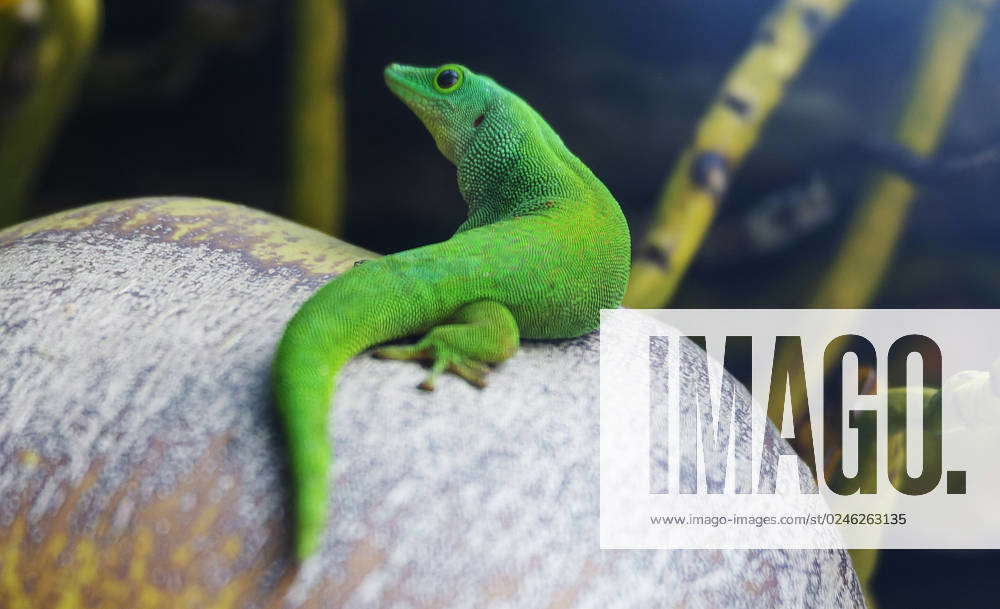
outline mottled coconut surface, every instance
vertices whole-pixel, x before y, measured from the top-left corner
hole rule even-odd
[[[286,319],[322,283],[371,253],[253,209],[200,199],[162,198],[103,203],[0,231],[0,606],[5,607],[255,607],[532,608],[719,607],[856,607],[864,604],[848,555],[842,551],[600,551],[598,536],[598,340],[595,334],[571,341],[530,342],[491,375],[489,388],[478,391],[456,378],[444,378],[434,394],[415,390],[424,373],[416,364],[357,357],[342,372],[330,427],[336,451],[330,522],[320,553],[297,570],[290,561],[288,490],[279,431],[268,386],[270,359]]]

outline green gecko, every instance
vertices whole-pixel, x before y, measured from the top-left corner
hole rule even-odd
[[[300,560],[315,551],[326,519],[330,454],[327,422],[336,373],[348,360],[371,346],[423,332],[423,337],[413,346],[384,346],[374,353],[379,358],[430,361],[430,373],[419,387],[431,391],[439,375],[447,370],[482,388],[488,367],[514,355],[522,338],[574,338],[597,328],[601,309],[620,306],[629,275],[630,237],[626,221],[613,195],[567,147],[547,123],[526,102],[491,79],[454,63],[431,69],[392,64],[384,72],[387,87],[414,112],[430,132],[440,152],[457,167],[458,187],[469,208],[468,217],[449,240],[367,261],[333,279],[306,301],[287,325],[273,362],[274,388],[287,439],[295,496],[295,544]]]

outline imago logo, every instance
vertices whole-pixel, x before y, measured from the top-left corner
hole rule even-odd
[[[1000,498],[1000,476],[994,467],[1000,432],[1000,382],[988,371],[1000,352],[1000,311],[880,310],[717,310],[657,311],[652,317],[629,310],[604,311],[601,332],[601,542],[605,548],[856,547],[1000,547],[1000,521],[987,506]]]
[[[823,353],[823,390],[811,400],[821,402],[821,419],[814,424],[810,412],[801,336],[777,336],[772,339],[773,353],[766,403],[770,421],[783,421],[789,416],[794,423],[792,435],[769,451],[764,451],[756,487],[752,486],[750,467],[737,468],[736,492],[774,492],[778,456],[798,454],[809,468],[813,479],[817,479],[816,454],[812,437],[822,432],[827,449],[822,458],[823,479],[830,490],[841,495],[877,493],[879,480],[876,460],[880,410],[845,408],[843,386],[844,356],[853,356],[857,362],[855,375],[858,395],[876,395],[879,367],[876,349],[870,340],[858,335],[841,335],[828,342]],[[941,350],[928,336],[912,334],[897,339],[887,348],[887,363],[886,436],[901,438],[898,462],[908,463],[907,388],[916,386],[920,411],[918,433],[922,433],[923,449],[920,456],[919,475],[911,476],[906,467],[895,468],[887,461],[885,482],[904,494],[919,495],[934,491],[942,477],[941,396]],[[735,452],[749,454],[753,443],[752,429],[734,432],[730,422],[735,413],[733,400],[695,400],[692,408],[680,409],[681,440],[680,462],[696,463],[700,447],[709,461],[717,464],[725,480],[729,442],[736,443]],[[726,370],[752,370],[752,336],[725,336],[723,364]],[[693,364],[700,375],[681,375],[680,395],[701,396],[707,367],[704,336],[681,337],[701,347],[700,364]],[[650,368],[666,371],[671,363],[666,356],[670,337],[650,336]],[[845,413],[847,429],[856,432],[856,472],[847,473],[843,447]],[[965,493],[965,471],[948,471],[948,493]],[[908,383],[907,360],[912,353],[919,356],[923,371],[915,383]],[[650,383],[652,402],[667,402],[667,383]],[[679,493],[699,493],[697,476],[681,477]],[[704,493],[722,493],[722,485],[708,483],[700,488]],[[803,492],[819,492],[815,485],[804,485]],[[745,412],[750,404],[746,402],[741,405]]]

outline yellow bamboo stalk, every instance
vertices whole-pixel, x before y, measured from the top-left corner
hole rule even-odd
[[[42,33],[36,69],[37,76],[31,91],[5,119],[0,132],[0,226],[11,224],[24,215],[24,203],[36,178],[40,164],[48,150],[62,120],[74,97],[95,45],[101,21],[101,4],[99,0],[51,0],[42,3],[43,13]]]
[[[985,28],[989,9],[996,5],[997,0],[938,0],[930,15],[923,39],[920,54],[912,75],[907,100],[898,118],[895,134],[897,142],[918,157],[928,157],[936,148],[961,85],[968,62]],[[916,189],[907,179],[890,171],[880,171],[872,179],[831,268],[814,297],[812,306],[823,308],[858,308],[866,305],[880,283],[902,230],[909,206]],[[783,364],[796,355],[786,351],[777,357]]]
[[[918,157],[928,157],[935,151],[960,88],[969,60],[985,28],[988,10],[996,4],[996,0],[940,0],[935,5],[925,33],[906,103],[898,119],[895,136],[899,143]],[[871,180],[831,268],[814,297],[813,307],[854,308],[866,306],[881,282],[903,229],[907,213],[917,189],[907,180],[894,172],[880,171]],[[851,556],[869,606],[877,606],[870,584],[878,566],[879,550],[851,550]],[[895,471],[906,465],[896,463]],[[870,455],[858,458],[875,458]]]
[[[296,0],[294,4],[294,42],[291,91],[289,147],[290,163],[290,214],[295,220],[331,234],[339,235],[342,229],[346,181],[345,156],[344,105],[340,82],[346,35],[345,15],[342,0]]]
[[[657,217],[641,245],[633,265],[625,302],[626,306],[643,308],[663,306],[670,300],[699,247],[715,215],[718,204],[726,190],[730,179],[758,138],[760,131],[784,93],[786,86],[797,73],[824,32],[840,15],[852,0],[784,0],[768,16],[754,42],[727,76],[716,98],[700,122],[693,142],[682,154],[659,199]]]
[[[969,61],[986,26],[988,10],[996,4],[996,0],[939,0],[932,11],[912,80],[908,99],[899,117],[895,133],[896,141],[918,157],[928,157],[935,151],[962,83]],[[903,229],[908,211],[917,189],[903,177],[890,171],[880,171],[872,178],[831,267],[814,296],[813,307],[855,308],[867,305],[881,282]]]
[[[969,58],[982,34],[989,10],[998,0],[938,0],[930,17],[906,102],[901,112],[895,134],[897,141],[919,158],[929,156],[935,150],[960,87]],[[829,272],[814,297],[812,306],[831,308],[858,308],[866,305],[880,283],[902,230],[909,206],[916,189],[908,180],[893,172],[880,171],[873,178]],[[795,354],[784,352],[777,357],[783,364]]]

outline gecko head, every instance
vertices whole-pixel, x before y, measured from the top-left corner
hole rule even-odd
[[[416,114],[430,132],[443,155],[455,164],[459,162],[483,125],[500,89],[492,79],[475,73],[460,64],[445,64],[439,67],[416,67],[393,63],[386,67],[384,73],[387,87]]]

